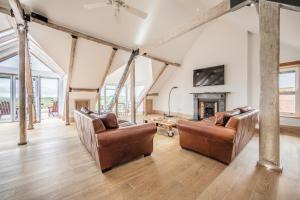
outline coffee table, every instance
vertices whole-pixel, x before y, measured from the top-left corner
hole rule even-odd
[[[173,137],[175,134],[174,130],[172,129],[176,127],[176,120],[172,120],[167,118],[151,118],[149,119],[144,119],[144,123],[155,123],[156,126],[161,128],[167,131],[169,137]]]

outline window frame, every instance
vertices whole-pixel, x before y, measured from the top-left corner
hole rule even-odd
[[[295,95],[295,113],[281,112],[280,111],[280,116],[285,117],[300,117],[300,81],[300,66],[289,66],[291,67],[284,68],[280,68],[279,73],[280,74],[284,73],[295,72],[295,91],[293,92],[280,92],[279,90],[279,95],[285,94],[288,95]]]

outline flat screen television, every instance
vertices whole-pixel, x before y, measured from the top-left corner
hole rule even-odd
[[[219,85],[223,85],[225,84],[224,77],[224,72],[225,66],[223,65],[219,65],[221,66],[218,66],[206,68],[194,70],[193,79],[193,83],[194,87],[207,86]]]

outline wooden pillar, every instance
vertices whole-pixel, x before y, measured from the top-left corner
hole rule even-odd
[[[70,56],[68,71],[68,76],[66,85],[65,102],[65,123],[66,125],[70,125],[70,121],[69,100],[70,86],[72,78],[74,62],[76,50],[77,41],[77,37],[72,35],[71,49]]]
[[[26,122],[26,103],[25,84],[25,57],[26,51],[25,53],[26,46],[25,48],[26,42],[26,37],[27,27],[23,25],[19,24],[21,25],[18,25],[19,45],[19,141],[18,145],[26,145],[27,143]]]
[[[135,86],[135,61],[134,59],[130,66],[130,91],[131,107],[131,121],[132,123],[136,123],[136,103]]]
[[[119,108],[118,110],[119,106],[118,108],[119,102],[119,96],[116,100],[115,107],[115,113],[118,119],[119,115]]]
[[[260,0],[259,4],[260,34],[260,85],[260,103],[259,144],[259,160],[258,164],[277,171],[281,171],[282,170],[280,162],[280,139],[279,92],[279,66],[280,44],[280,4],[264,0]]]
[[[33,88],[32,79],[30,59],[29,47],[29,43],[28,38],[26,33],[26,45],[25,51],[26,51],[25,55],[26,59],[25,70],[25,76],[27,95],[27,100],[28,108],[27,106],[28,114],[28,122],[27,129],[30,130],[34,128],[33,124],[34,120],[34,111],[35,113],[34,104],[34,99]]]

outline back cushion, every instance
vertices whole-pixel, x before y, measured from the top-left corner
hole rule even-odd
[[[94,113],[88,109],[89,108],[83,107],[80,109],[81,112],[85,114],[89,114]]]
[[[116,115],[113,113],[106,113],[108,114],[100,115],[100,119],[101,119],[107,130],[108,129],[112,129],[119,128],[118,121]]]
[[[94,131],[96,134],[106,131],[106,128],[104,124],[100,118],[95,118],[95,120],[94,118],[92,122],[93,124]]]
[[[253,110],[252,107],[248,106],[244,106],[246,107],[237,108],[242,112],[240,113],[245,113],[250,111]]]

